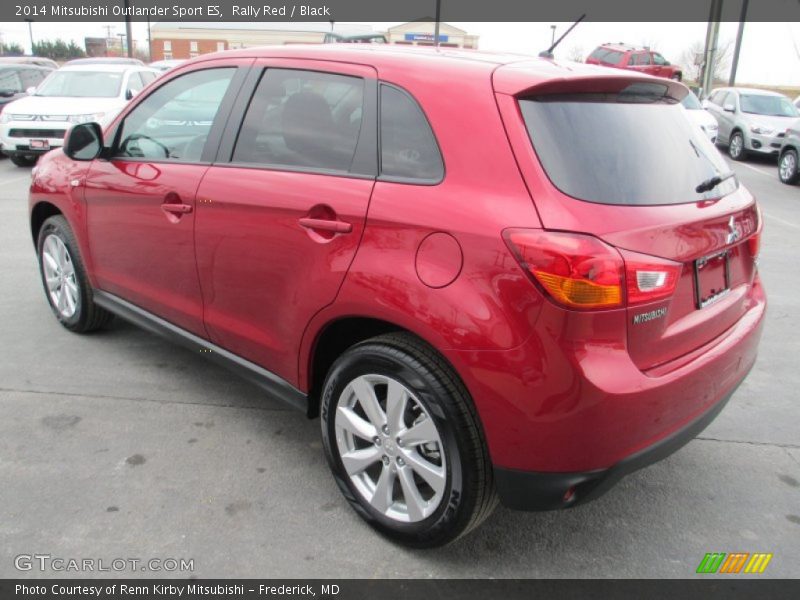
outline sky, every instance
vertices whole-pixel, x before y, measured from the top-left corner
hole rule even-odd
[[[555,52],[557,58],[571,58],[578,50],[583,58],[602,42],[624,42],[635,45],[647,45],[660,52],[673,63],[680,63],[684,51],[695,42],[704,42],[707,23],[605,23],[585,22],[578,25]],[[782,86],[800,86],[800,23],[747,23],[745,29],[736,82]],[[549,46],[552,33],[551,23],[462,23],[450,23],[480,37],[479,48],[485,50],[517,52],[535,54]],[[82,46],[84,37],[104,37],[106,33],[105,25],[112,25],[111,36],[125,32],[124,22],[90,23],[33,23],[34,39],[70,39]],[[15,42],[30,50],[27,23],[0,22],[0,39],[6,43]],[[722,23],[720,30],[720,44],[734,41],[739,23]],[[148,36],[146,23],[133,23],[133,36],[144,45]],[[378,31],[400,23],[367,23]],[[568,27],[570,23],[556,23],[556,37]],[[303,24],[298,22],[297,29],[303,28]]]

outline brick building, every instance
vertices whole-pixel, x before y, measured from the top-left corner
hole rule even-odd
[[[206,53],[232,49],[275,44],[279,45],[299,43],[322,43],[327,33],[337,33],[345,36],[384,33],[374,30],[371,26],[355,24],[334,24],[332,32],[330,23],[272,23],[256,26],[246,23],[200,23],[160,22],[151,26],[151,55],[153,61],[168,59],[186,59]],[[387,40],[394,43],[422,45],[432,45],[434,26],[433,22],[419,21],[391,27],[386,33]],[[445,23],[440,23],[440,42],[441,46],[477,48],[478,37]]]

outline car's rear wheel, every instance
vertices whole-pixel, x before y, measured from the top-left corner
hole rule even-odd
[[[57,215],[47,219],[40,229],[37,246],[41,276],[48,301],[56,317],[63,326],[72,331],[81,333],[91,331],[102,327],[112,320],[113,315],[94,303],[85,268],[82,262],[74,235],[64,217]]]
[[[800,173],[798,170],[798,153],[793,149],[787,149],[781,156],[778,169],[780,181],[786,184],[796,184],[800,179]]]
[[[22,155],[10,155],[10,159],[13,164],[19,167],[32,167],[37,163],[38,157],[30,157]]]
[[[732,134],[728,148],[728,153],[731,158],[737,161],[746,159],[746,152],[744,144],[744,138],[741,132],[737,131]]]
[[[377,530],[394,540],[416,547],[430,547],[445,544],[470,531],[488,516],[496,504],[491,466],[478,419],[467,391],[451,368],[438,353],[415,337],[405,334],[387,334],[353,346],[334,363],[325,381],[322,402],[322,437],[327,457],[337,483],[358,514]]]
[[[679,82],[682,81],[682,74],[680,73],[676,73],[671,76],[671,79]]]

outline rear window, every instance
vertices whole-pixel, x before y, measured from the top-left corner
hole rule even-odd
[[[618,205],[659,205],[695,202],[731,193],[738,185],[735,178],[728,179],[709,191],[698,194],[695,189],[701,182],[729,171],[723,158],[699,128],[693,125],[676,99],[666,96],[667,86],[656,84],[635,84],[619,93],[554,95],[520,99],[520,106],[529,135],[543,168],[554,185],[565,194],[589,202]]]

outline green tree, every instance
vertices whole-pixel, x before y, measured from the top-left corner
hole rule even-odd
[[[85,56],[85,51],[73,41],[68,43],[61,39],[56,39],[55,41],[47,40],[43,40],[39,42],[35,42],[33,46],[33,55],[50,58],[54,60],[66,60]]]
[[[11,56],[19,56],[25,54],[22,46],[17,43],[12,43],[8,44],[4,43],[0,45],[0,55]]]

